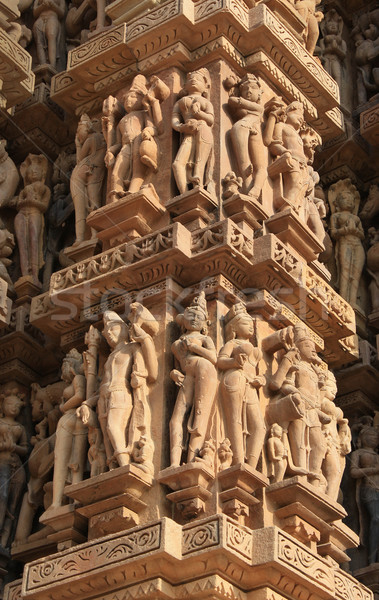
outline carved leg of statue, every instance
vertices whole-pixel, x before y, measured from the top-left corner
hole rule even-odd
[[[74,245],[77,245],[84,241],[86,225],[87,196],[86,187],[86,174],[81,171],[81,165],[75,167],[71,176],[70,185],[70,189],[75,210],[75,224],[76,240]]]
[[[53,498],[50,508],[59,508],[62,504],[64,488],[66,484],[68,470],[71,454],[73,438],[73,429],[75,426],[76,417],[75,413],[65,413],[59,421],[56,432],[56,439],[54,453],[54,466],[53,489]]]
[[[316,235],[317,239],[323,244],[325,236],[325,231],[320,215],[316,206],[312,200],[308,198],[308,216],[307,223],[312,232]]]
[[[42,19],[38,18],[35,22],[33,28],[33,36],[35,41],[38,61],[41,66],[46,63],[45,43],[44,24]]]
[[[17,524],[17,527],[15,535],[15,542],[22,542],[28,538],[32,530],[33,521],[36,511],[36,507],[32,505],[29,501],[29,496],[27,491],[24,495],[22,504]]]
[[[132,178],[130,182],[129,189],[129,193],[134,193],[140,190],[144,182],[148,170],[146,166],[141,162],[139,151],[140,143],[135,143],[133,147],[132,162]]]
[[[340,459],[339,454],[336,448],[331,448],[327,453],[324,459],[322,466],[322,471],[327,483],[326,494],[333,500],[337,501],[338,494],[340,485],[341,474],[340,465]]]
[[[104,28],[105,24],[105,0],[98,0],[96,1],[97,9],[96,28],[96,32]]]
[[[316,18],[313,14],[309,13],[308,14],[307,33],[306,48],[309,53],[313,55],[317,42],[319,35],[319,29],[318,22]]]
[[[322,463],[326,452],[326,446],[325,439],[320,426],[308,428],[310,452],[309,455],[309,478],[313,485],[319,485],[321,474]]]
[[[117,156],[113,169],[111,180],[111,195],[115,201],[118,197],[124,194],[125,190],[125,181],[127,178],[131,179],[132,151],[132,144],[124,144]]]
[[[303,469],[307,469],[307,458],[305,440],[305,433],[306,425],[302,419],[297,419],[289,423],[288,430],[288,436],[293,465],[296,467],[299,467]]]
[[[39,276],[40,255],[41,251],[40,244],[42,230],[43,220],[43,216],[40,214],[31,214],[29,217],[29,258],[31,273],[33,280],[33,284],[40,285],[38,274]]]
[[[300,170],[294,170],[292,171],[285,172],[282,174],[283,182],[283,192],[284,198],[296,206],[301,189],[301,183],[302,175]]]
[[[0,530],[3,529],[7,508],[11,471],[9,463],[0,463]]]
[[[107,423],[107,433],[114,451],[114,456],[121,467],[130,463],[130,454],[127,449],[126,440],[126,431],[132,409],[132,400],[123,392],[111,392],[111,397],[118,396],[122,396],[123,400],[123,404],[122,408],[116,407],[109,408]]]
[[[379,551],[378,545],[379,535],[379,490],[366,484],[361,486],[360,493],[360,498],[361,502],[368,514],[368,521],[367,525],[368,533],[368,560],[369,564],[377,562]]]
[[[20,211],[15,217],[14,222],[15,231],[17,239],[19,250],[21,273],[23,277],[29,275],[29,264],[28,241],[28,220],[26,216]]]
[[[247,193],[254,198],[258,199],[260,195],[267,176],[267,168],[264,159],[264,146],[261,134],[250,135],[249,142],[249,151],[252,161],[254,180],[253,188]]]
[[[195,380],[193,376],[187,375],[186,376],[182,386],[179,390],[174,409],[169,425],[170,433],[170,444],[171,466],[179,466],[183,449],[183,426],[187,416],[191,409],[193,400]]]
[[[248,195],[252,182],[252,167],[249,152],[249,145],[250,129],[238,122],[233,125],[230,133],[233,147],[237,160],[239,172],[243,180],[244,189],[244,193]]]
[[[58,17],[56,15],[49,17],[49,18],[46,24],[46,35],[49,61],[50,65],[54,68],[56,67],[57,49],[57,45],[59,38],[59,22]]]
[[[191,156],[192,146],[194,142],[194,136],[187,135],[182,142],[172,166],[173,171],[176,183],[180,194],[184,194],[187,190],[187,166]]]
[[[72,470],[72,484],[77,483],[83,480],[84,469],[86,461],[87,451],[87,429],[82,423],[81,419],[78,419],[76,427],[76,433],[73,437],[72,452],[71,458],[75,463],[75,469]]]
[[[355,305],[357,299],[359,284],[365,261],[365,254],[363,246],[359,243],[354,247],[351,263],[351,274],[349,284],[349,295],[348,300],[351,304]]]
[[[231,447],[233,453],[232,464],[244,463],[245,458],[243,430],[242,425],[242,405],[245,383],[245,378],[240,376],[239,372],[235,372],[227,375],[221,385],[221,395],[226,426],[226,434],[230,441]],[[241,384],[244,388],[241,390]]]
[[[200,128],[197,132],[195,136],[196,151],[195,152],[195,163],[192,176],[190,177],[190,181],[193,183],[194,187],[198,186],[202,189],[204,186],[204,176],[205,170],[210,154],[212,150],[212,143],[208,142],[209,141],[203,139],[203,129],[205,128]]]
[[[257,465],[262,449],[266,431],[264,421],[259,406],[258,399],[257,397],[255,402],[251,404],[247,402],[246,409],[247,425],[248,435],[246,447],[247,463],[254,469],[256,469]],[[256,391],[254,389],[255,394],[256,396]]]
[[[190,433],[190,437],[187,458],[188,463],[192,461],[198,456],[200,451],[203,447],[209,426],[211,413],[216,392],[217,384],[217,376],[213,365],[208,361],[202,360],[201,366],[197,368],[195,374],[194,405],[194,416],[192,426],[187,427]]]
[[[21,498],[24,486],[26,482],[26,475],[24,469],[21,467],[16,467],[11,474],[10,479],[10,483],[7,507],[9,515],[9,519],[6,520],[1,536],[1,544],[4,548],[7,546],[15,516],[16,510]]]

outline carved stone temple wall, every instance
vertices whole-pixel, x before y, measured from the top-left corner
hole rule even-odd
[[[4,600],[379,600],[379,8],[372,0],[0,0],[0,580]]]

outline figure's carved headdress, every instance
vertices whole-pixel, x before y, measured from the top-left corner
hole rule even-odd
[[[103,320],[105,328],[106,327],[112,323],[122,324],[122,325],[126,326],[125,322],[116,312],[112,311],[105,311],[103,315]]]
[[[141,74],[139,74],[135,76],[129,89],[126,93],[131,92],[135,92],[143,96],[144,96],[148,93],[147,86],[147,81],[145,76]]]
[[[194,298],[191,304],[188,308],[195,307],[201,309],[201,310],[204,314],[204,319],[207,320],[208,318],[208,314],[207,305],[205,297],[205,292],[201,291],[199,295]]]

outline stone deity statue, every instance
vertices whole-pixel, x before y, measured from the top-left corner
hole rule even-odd
[[[63,360],[62,369],[62,379],[67,385],[63,391],[61,409],[62,415],[58,422],[56,433],[54,456],[53,497],[51,505],[46,513],[61,506],[63,502],[64,490],[65,485],[82,481],[86,461],[87,447],[87,430],[80,417],[76,415],[76,410],[85,400],[86,383],[83,368],[83,357],[76,349],[72,349]]]
[[[31,276],[33,284],[40,287],[39,270],[43,264],[43,251],[44,215],[48,207],[51,195],[50,190],[45,184],[48,164],[45,156],[29,154],[19,168],[24,181],[24,188],[18,196],[17,205],[18,213],[15,218],[14,223],[20,258],[20,263],[22,276]]]
[[[213,107],[209,99],[210,95],[211,84],[210,73],[205,67],[187,74],[186,82],[173,109],[172,122],[172,127],[181,134],[181,144],[173,164],[174,177],[180,194],[184,194],[191,184],[193,188],[205,188],[211,192],[213,188],[213,149],[214,143],[212,129],[214,122],[214,112]]]
[[[110,181],[107,202],[117,201],[123,195],[137,192],[150,181],[152,174],[158,171],[159,157],[159,149],[157,140],[164,130],[164,126],[160,104],[169,96],[169,88],[158,77],[152,76],[149,81],[143,74],[137,74],[130,87],[123,96],[124,114],[117,125],[115,115],[119,110],[117,100],[111,96],[103,103],[103,129],[106,135],[107,147],[105,162],[110,174]]]
[[[9,541],[16,510],[21,499],[26,480],[23,464],[28,452],[27,438],[25,428],[17,420],[21,410],[24,405],[23,396],[17,389],[11,389],[0,395],[1,405],[0,431],[0,543],[2,548],[7,548]]]
[[[24,495],[17,523],[14,544],[15,545],[46,535],[45,528],[31,534],[35,515],[38,509],[44,506],[45,497],[44,485],[51,480],[54,463],[54,456],[55,434],[58,421],[61,415],[59,408],[63,392],[66,386],[65,382],[58,382],[42,388],[36,382],[31,385],[32,392],[31,396],[32,418],[35,423],[35,435],[31,438],[32,450],[28,460],[28,468],[30,477],[28,483],[28,488]]]
[[[15,245],[14,237],[5,226],[0,218],[0,278],[7,282],[9,291],[13,291],[13,283],[7,270],[7,269],[12,263],[12,259],[9,258],[13,252]]]
[[[236,121],[230,132],[234,154],[237,160],[238,170],[243,182],[243,192],[255,199],[259,198],[264,183],[267,177],[267,170],[264,158],[264,147],[261,128],[264,109],[261,103],[262,91],[259,80],[253,74],[247,74],[241,79],[234,83],[228,102],[229,107]]]
[[[378,450],[379,446],[379,428],[370,426],[363,426],[359,434],[358,441],[358,449],[353,452],[351,456],[350,471],[350,476],[357,481],[356,497],[358,505],[360,521],[360,536],[361,542],[367,549],[369,564],[375,563],[379,561],[379,458]]]
[[[374,94],[379,91],[379,69],[378,65],[379,49],[379,9],[377,8],[371,11],[365,11],[359,16],[356,25],[351,32],[355,45],[355,59],[357,67],[357,86],[358,104],[364,104]]]
[[[278,423],[274,423],[270,429],[270,435],[267,441],[268,477],[269,475],[270,482],[275,483],[283,480],[287,468],[288,460],[288,454],[286,446],[283,440],[283,428]]]
[[[148,396],[148,386],[156,380],[158,373],[157,357],[152,336],[157,333],[158,323],[147,309],[138,303],[132,303],[129,319],[129,326],[116,312],[106,311],[103,318],[104,322],[103,334],[111,349],[111,353],[105,362],[99,390],[86,399],[77,412],[85,425],[91,422],[93,409],[97,406],[97,416],[101,427],[107,460],[110,469],[130,464],[133,460],[133,452],[137,441],[144,435],[150,445],[151,439],[151,412]]]
[[[105,172],[104,158],[106,150],[106,146],[104,138],[100,130],[100,122],[97,120],[91,120],[85,113],[81,118],[79,122],[75,139],[77,160],[76,165],[72,173],[70,183],[70,188],[72,199],[75,209],[75,223],[76,239],[74,246],[80,245],[86,239],[86,219],[89,214],[101,206],[102,198],[102,189]],[[92,238],[96,238],[96,233],[93,229],[92,234]]]
[[[320,389],[323,381],[323,371],[321,367],[321,361],[316,352],[315,345],[305,326],[299,324],[273,334],[264,340],[263,346],[269,353],[281,349],[285,351],[279,360],[278,368],[271,378],[268,388],[277,393],[272,399],[267,407],[266,416],[268,423],[278,423],[284,431],[283,440],[287,447],[288,455],[288,464],[286,473],[293,475],[307,475],[308,481],[314,485],[318,486],[323,477],[321,472],[322,464],[326,451],[326,442],[322,430],[322,425],[331,422],[331,417],[322,410]]]
[[[65,12],[65,0],[34,0],[33,15],[35,20],[33,27],[33,33],[36,46],[38,60],[40,65],[48,63],[55,69],[59,50],[61,34],[61,25]]]
[[[359,192],[348,178],[337,182],[330,187],[328,193],[328,198],[331,209],[330,234],[335,241],[335,255],[338,273],[338,288],[341,296],[354,306],[356,305],[359,284],[365,260],[365,254],[362,242],[365,236],[360,218],[357,216],[360,198]]]
[[[208,314],[204,291],[184,310],[186,311],[176,316],[176,321],[183,329],[182,335],[172,345],[176,366],[170,373],[171,378],[179,388],[174,410],[170,422],[170,440],[171,466],[180,466],[183,450],[188,447],[186,462],[192,462],[199,456],[209,432],[210,421],[217,385],[217,373],[215,368],[217,357],[213,341],[207,334]],[[184,442],[183,435],[185,426],[189,437],[188,445]]]
[[[258,364],[262,357],[261,351],[252,344],[251,339],[254,334],[254,319],[248,314],[243,304],[236,304],[230,309],[225,318],[227,342],[220,352],[217,363],[218,368],[223,372],[221,383],[221,394],[226,433],[230,441],[233,454],[232,464],[244,463],[245,461],[255,470],[261,453],[266,430],[259,403],[258,392],[259,388],[265,384],[265,378],[258,374]]]
[[[340,90],[341,100],[344,95],[343,68],[347,53],[347,45],[345,41],[342,37],[343,23],[343,19],[334,8],[325,13],[325,17],[320,26],[323,36],[320,41],[321,55],[322,61],[325,69],[336,81]]]

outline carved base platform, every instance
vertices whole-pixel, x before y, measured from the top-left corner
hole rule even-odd
[[[22,304],[26,302],[30,302],[31,298],[41,293],[42,285],[40,282],[38,286],[35,282],[34,283],[32,276],[27,275],[19,278],[14,284],[14,288],[17,295],[17,299],[16,304]]]
[[[214,473],[212,469],[204,463],[200,462],[194,462],[178,467],[170,467],[160,472],[157,478],[159,482],[168,486],[173,492],[167,494],[167,498],[176,504],[177,509],[185,520],[189,520],[197,517],[205,511],[205,503],[211,498],[211,493],[208,488],[214,478]]]
[[[223,202],[223,207],[226,214],[247,234],[251,234],[262,227],[262,221],[268,218],[268,215],[259,202],[253,198],[247,195],[237,193],[234,194]]]
[[[86,240],[77,245],[70,246],[65,248],[63,252],[65,256],[69,258],[73,263],[76,263],[91,257],[96,253],[96,249],[99,244],[99,240],[96,238],[92,239]]]
[[[219,206],[213,195],[204,189],[197,187],[181,195],[177,196],[168,202],[166,206],[167,210],[174,215],[173,220],[181,223],[191,231],[207,226],[211,220],[210,213]]]
[[[55,532],[50,534],[46,538],[48,542],[57,544],[57,550],[63,550],[83,542],[87,540],[86,531],[87,522],[81,515],[77,513],[76,508],[73,503],[56,508],[51,507],[44,512],[39,519],[41,523],[50,527]]]
[[[117,245],[146,235],[152,231],[151,223],[157,223],[160,217],[165,213],[165,209],[161,203],[153,185],[150,184],[133,194],[126,194],[117,200],[106,205],[98,209],[90,214],[87,219],[87,225],[97,230],[99,239],[103,241],[103,246],[104,250]]]
[[[217,475],[221,490],[219,494],[219,498],[222,504],[222,511],[229,516],[242,522],[249,514],[250,507],[260,502],[253,494],[256,490],[265,487],[269,484],[268,478],[246,464],[240,463],[222,471]]]
[[[265,497],[274,515],[274,523],[295,538],[323,556],[329,556],[338,563],[345,562],[349,560],[344,550],[357,546],[358,539],[354,532],[342,523],[341,519],[347,515],[342,506],[327,496],[320,490],[306,482],[306,477],[297,476],[271,485],[265,489]]]
[[[57,74],[57,70],[49,64],[45,63],[37,66],[33,69],[35,76],[36,86],[42,82],[50,84],[52,78]]]
[[[267,231],[276,235],[280,240],[291,248],[302,258],[308,263],[318,259],[316,258],[324,248],[320,242],[304,222],[303,223],[293,209],[289,208],[275,214],[265,221],[265,226]]]
[[[353,574],[356,579],[364,585],[368,587],[374,594],[374,598],[376,599],[379,593],[379,562],[370,564],[369,566],[354,571]]]
[[[153,481],[152,477],[136,465],[131,464],[66,487],[65,494],[79,502],[81,506],[77,508],[77,513],[88,521],[88,539],[93,539],[111,533],[128,529],[139,524],[139,514],[146,508],[146,504],[140,498],[143,493],[152,487]]]
[[[12,558],[26,563],[48,555],[53,554],[57,551],[57,542],[47,539],[47,535],[53,535],[54,532],[52,528],[48,527],[43,527],[41,531],[31,536],[25,541],[17,543],[13,542],[11,550]]]

